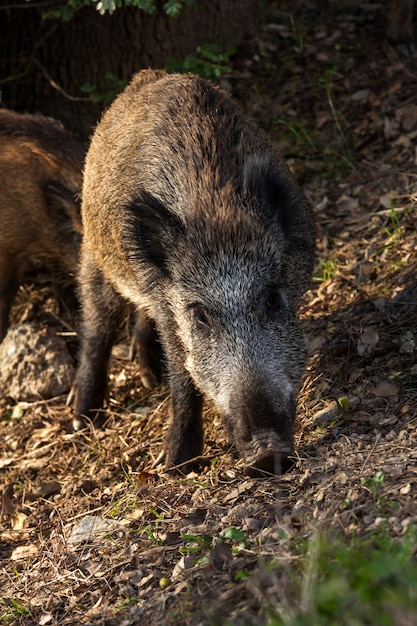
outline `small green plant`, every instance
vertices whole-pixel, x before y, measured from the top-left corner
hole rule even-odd
[[[126,509],[126,499],[127,498],[123,497],[119,499],[112,503],[111,508],[108,512],[109,517],[113,518],[117,518],[122,515],[122,514]]]
[[[7,411],[2,415],[0,419],[3,421],[10,421],[15,419],[19,419],[24,415],[24,411],[22,407],[18,404],[16,404],[13,408]]]
[[[291,113],[286,116],[275,116],[272,120],[272,128],[278,128],[279,139],[287,142],[294,154],[295,158],[303,165],[306,173],[312,172],[324,179],[332,179],[336,176],[346,175],[355,165],[355,160],[345,141],[342,146],[335,136],[331,141],[323,141],[307,119],[294,118]]]
[[[382,472],[379,471],[372,477],[362,479],[362,483],[368,490],[372,495],[375,501],[377,499],[379,491],[384,484],[385,478]]]
[[[293,38],[297,48],[301,53],[304,48],[304,36],[302,30],[300,26],[295,20],[292,14],[290,14],[291,26],[290,32],[291,32]]]
[[[124,611],[125,609],[133,604],[137,604],[139,599],[135,596],[131,596],[133,597],[128,597],[120,604],[115,605],[114,610],[117,612]]]
[[[177,17],[180,13],[184,5],[191,7],[195,7],[197,3],[196,0],[168,0],[164,5],[164,9],[167,14],[172,17]]]
[[[338,266],[337,262],[333,259],[329,259],[325,260],[319,257],[317,266],[313,276],[313,281],[318,282],[324,282],[334,278],[337,272]]]
[[[155,0],[62,0],[62,5],[43,13],[43,19],[61,19],[65,21],[71,20],[76,12],[81,8],[85,6],[94,6],[101,15],[107,13],[111,14],[119,8],[126,6],[130,6],[135,7],[149,14],[153,14],[157,9],[157,4]],[[177,17],[180,13],[184,6],[194,7],[196,4],[196,0],[167,0],[163,6],[164,12],[171,17]]]
[[[212,539],[208,534],[203,534],[201,537],[196,535],[190,534],[186,534],[181,537],[185,542],[184,546],[179,548],[179,552],[182,554],[188,554],[199,553],[207,551],[211,547],[212,543]]]
[[[85,6],[91,6],[92,2],[91,0],[66,0],[66,2],[63,2],[61,6],[58,5],[56,8],[46,11],[42,14],[43,20],[54,19],[60,19],[64,21],[69,21],[73,18],[75,13],[80,9]]]
[[[29,615],[30,611],[18,601],[12,598],[0,596],[0,623],[6,625],[12,626],[12,624],[21,623],[21,618]]]
[[[167,62],[166,70],[169,72],[192,73],[213,80],[217,80],[224,74],[231,71],[230,60],[236,52],[235,47],[230,47],[223,49],[215,44],[206,44],[197,47],[195,54],[190,54],[181,61],[171,58]]]
[[[150,523],[143,527],[142,531],[148,538],[151,542],[157,546],[162,545],[163,540],[160,536],[159,531],[160,524],[164,521],[164,516],[155,509],[150,507],[149,510],[155,517],[156,519],[154,522]]]
[[[332,91],[332,79],[339,76],[335,70],[327,69],[319,79],[319,84],[324,88],[328,104],[335,124],[339,135],[344,145],[348,144],[346,135],[343,129],[343,125],[347,126],[346,120],[341,112],[337,110],[334,101]]]
[[[151,14],[155,12],[156,8],[156,4],[155,0],[93,0],[93,2],[101,15],[107,12],[112,13],[118,8],[125,6],[132,6],[144,10],[146,13]],[[195,6],[195,0],[167,0],[163,6],[165,12],[172,17],[177,17],[181,11],[184,5],[189,6]]]
[[[395,210],[394,201],[391,197],[390,202],[390,206],[389,210],[390,212],[390,217],[392,229],[386,228],[385,231],[389,238],[393,238],[396,235],[400,235],[401,233],[400,221],[398,216]]]
[[[130,475],[128,470],[125,466],[122,460],[120,463],[120,464],[123,476],[128,482],[132,488],[135,488],[137,486],[135,481]]]
[[[298,151],[308,151],[316,155],[319,151],[314,139],[312,132],[305,122],[298,119],[285,119],[277,116],[274,121],[274,125],[283,126],[288,130],[290,134],[297,142]]]
[[[143,531],[150,541],[156,546],[162,545],[163,541],[158,535],[157,530],[157,529],[152,527],[152,525],[148,524],[143,529]]]
[[[323,626],[328,625],[351,626],[370,625],[393,626],[417,623],[417,592],[415,586],[417,564],[414,554],[417,532],[413,526],[402,539],[392,539],[383,528],[367,537],[354,537],[348,544],[336,537],[326,537],[318,533],[305,545],[301,545],[301,567],[294,565],[285,574],[285,579],[291,581],[286,585],[284,601],[281,592],[276,608],[271,608],[268,626]]]
[[[347,413],[350,407],[350,402],[348,397],[344,396],[341,397],[336,400],[337,404],[338,410],[341,416],[345,419],[347,415]]]
[[[117,518],[127,514],[131,511],[137,508],[137,500],[135,492],[132,489],[131,491],[127,491],[119,497],[114,499],[108,504],[107,515],[113,518]],[[135,488],[136,486],[135,482],[126,474],[126,477],[131,487]],[[122,466],[123,469],[123,463]]]
[[[125,6],[134,6],[144,11],[149,14],[154,13],[155,9],[155,4],[154,0],[92,0],[92,3],[96,5],[96,9],[103,15],[107,12],[111,14],[118,8]]]
[[[105,78],[107,83],[108,89],[105,93],[98,93],[96,90],[96,86],[86,83],[81,86],[81,91],[86,94],[92,102],[110,104],[115,98],[126,86],[128,82],[126,79],[122,79],[111,73],[106,73]]]
[[[241,542],[245,540],[245,535],[243,531],[239,529],[234,527],[231,527],[225,530],[224,536],[226,539],[230,539],[235,542]]]
[[[241,530],[235,527],[231,527],[225,530],[224,535],[225,539],[230,539],[233,543],[232,550],[234,554],[238,553],[246,548],[248,544],[245,533]]]
[[[211,536],[204,534],[201,536],[190,534],[186,534],[181,537],[185,541],[185,545],[179,548],[179,553],[190,560],[194,566],[205,565],[209,563],[209,558],[208,554],[213,545],[213,541]]]
[[[381,493],[382,488],[385,482],[385,478],[382,472],[378,471],[373,477],[362,479],[362,484],[372,495],[376,513],[381,516],[386,515],[392,515],[392,512],[397,509],[398,505],[395,501],[388,500],[386,496]]]

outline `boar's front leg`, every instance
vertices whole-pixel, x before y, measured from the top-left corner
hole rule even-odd
[[[136,318],[135,325],[131,341],[129,356],[132,361],[136,354],[139,369],[139,373],[142,384],[147,389],[151,389],[163,380],[163,354],[155,324],[153,320],[149,318],[143,309],[139,308],[136,312]]]
[[[203,399],[201,395],[196,389],[189,375],[177,354],[173,355],[168,348],[166,352],[170,381],[170,386],[172,406],[172,422],[165,441],[165,447],[166,459],[165,464],[168,471],[172,470],[176,471],[178,465],[178,471],[185,473],[194,469],[197,463],[191,461],[201,455],[203,447],[202,411]]]
[[[79,430],[86,425],[86,420],[91,420],[97,425],[101,425],[105,419],[101,410],[107,387],[107,369],[114,338],[124,307],[124,302],[96,265],[88,252],[83,250],[79,279],[82,308],[81,335],[81,346],[74,386],[75,394],[75,406],[73,422],[73,430]]]

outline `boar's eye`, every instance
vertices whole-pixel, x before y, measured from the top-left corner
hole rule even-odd
[[[285,304],[284,300],[282,296],[277,288],[272,288],[267,292],[264,304],[265,310],[267,317],[272,318],[274,317],[285,308]]]
[[[192,314],[194,323],[196,327],[200,330],[206,332],[204,333],[209,333],[211,329],[211,320],[209,315],[202,305],[194,305],[192,308]]]
[[[273,310],[279,308],[281,303],[281,299],[279,293],[275,290],[270,290],[267,295],[266,299],[265,304],[267,310]]]

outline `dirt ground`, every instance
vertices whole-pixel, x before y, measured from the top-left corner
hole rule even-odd
[[[0,414],[0,475],[3,488],[0,530],[0,612],[6,624],[129,624],[267,624],[271,614],[281,615],[291,600],[284,569],[293,558],[290,547],[295,537],[308,538],[319,529],[344,535],[364,536],[383,523],[392,537],[403,535],[417,516],[417,328],[417,241],[415,211],[417,187],[417,56],[405,58],[385,40],[385,19],[382,4],[310,2],[281,2],[271,9],[262,34],[238,53],[232,71],[224,79],[252,117],[267,130],[286,158],[315,208],[318,227],[317,267],[312,285],[299,311],[309,343],[309,357],[299,396],[294,468],[282,477],[248,478],[224,439],[220,417],[209,407],[205,408],[205,470],[177,480],[151,467],[161,450],[169,418],[169,396],[166,386],[150,392],[139,386],[136,362],[129,362],[126,337],[115,347],[112,360],[108,420],[105,430],[73,435],[66,427],[72,409],[65,407],[65,397],[18,405],[3,398]],[[47,284],[37,288],[29,284],[22,287],[13,311],[13,322],[33,320],[62,330]]]

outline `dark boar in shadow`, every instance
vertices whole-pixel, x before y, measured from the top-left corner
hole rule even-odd
[[[395,44],[401,53],[406,56],[409,56],[415,52],[415,47],[413,39],[413,8],[414,0],[389,0],[387,12],[387,22],[388,20],[387,33],[388,39]]]
[[[0,342],[7,332],[10,309],[23,276],[29,270],[40,267],[45,268],[53,277],[54,285],[68,308],[75,308],[75,275],[78,263],[81,238],[80,195],[82,180],[82,166],[85,153],[83,146],[56,121],[39,115],[21,114],[7,110],[0,110]]]
[[[296,317],[297,306],[310,281],[313,265],[315,232],[311,208],[286,166],[261,131],[250,123],[228,95],[203,78],[147,70],[137,74],[123,93],[116,99],[96,129],[86,160],[82,208],[84,231],[81,258],[80,289],[83,311],[81,350],[74,388],[76,397],[74,429],[82,428],[86,418],[97,420],[106,389],[108,359],[124,298],[136,306],[144,329],[152,325],[140,347],[148,352],[155,328],[164,353],[170,383],[173,414],[165,445],[166,467],[190,468],[203,449],[202,410],[203,396],[209,397],[224,416],[227,433],[248,467],[279,473],[292,453],[296,397],[306,354],[305,342]],[[152,359],[145,355],[141,375],[145,382],[152,370]]]

